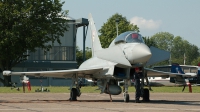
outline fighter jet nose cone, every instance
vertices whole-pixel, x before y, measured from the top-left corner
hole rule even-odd
[[[150,50],[149,47],[144,44],[140,43],[142,44],[137,44],[134,46],[127,48],[124,50],[126,57],[129,61],[131,64],[140,63],[145,63],[150,59],[152,55]]]
[[[150,50],[149,47],[144,44],[139,44],[134,47],[135,54],[140,54],[141,57],[146,56],[151,56],[152,55]]]

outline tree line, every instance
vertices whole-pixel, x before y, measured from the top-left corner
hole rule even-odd
[[[1,0],[0,3],[0,52],[0,67],[1,71],[7,70],[11,70],[15,65],[24,61],[28,55],[26,55],[26,52],[35,52],[37,47],[42,48],[47,51],[51,48],[55,41],[61,44],[60,39],[68,29],[67,20],[62,17],[67,17],[68,11],[63,11],[62,8],[64,2],[60,2],[60,0],[47,0],[43,1],[39,0]],[[177,62],[183,65],[183,56],[185,53],[186,60],[186,64],[192,64],[196,65],[197,62],[200,62],[199,51],[198,47],[189,43],[189,42],[183,39],[179,36],[175,37],[171,34],[167,32],[160,32],[150,37],[144,37],[145,42],[149,46],[153,45],[159,48],[164,50],[171,51],[172,55],[171,62]],[[102,46],[104,48],[108,47],[112,41],[117,36],[116,27],[116,18],[118,21],[118,32],[119,34],[126,31],[130,31],[140,32],[138,26],[130,23],[127,19],[120,14],[116,13],[110,17],[106,23],[104,23],[99,31],[100,35],[99,35]],[[76,51],[76,59],[79,65],[84,61],[82,58],[82,51],[77,46]],[[11,76],[3,76],[3,78],[0,78],[0,82],[4,84],[5,86],[9,86],[9,82],[11,82]],[[91,49],[86,47],[86,59],[89,59],[91,56]]]

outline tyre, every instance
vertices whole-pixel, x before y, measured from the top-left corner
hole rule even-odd
[[[149,96],[150,96],[149,91],[147,88],[144,88],[143,91],[143,101],[150,101]]]
[[[77,99],[78,92],[76,88],[72,88],[70,94],[70,100],[72,101],[76,101]]]
[[[127,102],[125,103],[129,102],[129,94],[125,93],[124,94],[124,102]]]

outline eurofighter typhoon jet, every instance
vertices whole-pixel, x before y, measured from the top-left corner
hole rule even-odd
[[[165,60],[169,58],[169,52],[164,51],[160,50],[160,51],[155,48],[151,49],[145,44],[143,39],[140,34],[133,31],[128,31],[121,34],[114,39],[108,48],[102,48],[96,29],[93,19],[91,14],[89,14],[89,24],[91,29],[92,51],[92,58],[89,59],[82,63],[78,69],[64,70],[47,71],[27,72],[21,72],[3,71],[3,75],[19,75],[24,76],[47,77],[68,78],[72,78],[72,83],[70,87],[70,100],[76,100],[81,95],[80,86],[78,82],[79,78],[87,78],[97,82],[97,85],[102,93],[110,94],[110,100],[112,101],[111,95],[120,95],[123,91],[124,102],[129,102],[128,88],[130,81],[133,77],[132,76],[135,71],[134,67],[140,67],[144,74],[145,69],[144,66],[147,65]],[[123,89],[118,85],[118,81],[123,81],[124,81]],[[149,73],[158,72],[156,71],[151,71],[151,69],[147,70],[152,72]],[[165,72],[164,74],[166,77],[166,74],[171,75]],[[163,75],[155,75],[160,77]],[[144,76],[141,80],[144,81]],[[157,56],[154,52],[159,54]],[[172,75],[177,75],[176,73]],[[149,76],[148,74],[147,72],[147,76]]]

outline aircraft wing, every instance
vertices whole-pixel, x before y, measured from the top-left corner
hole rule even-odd
[[[156,48],[156,47],[151,46],[150,49],[152,53],[152,55],[150,59],[149,60],[146,65],[152,65],[156,63],[161,62],[165,60],[168,60],[170,57],[170,52]]]
[[[184,74],[176,73],[167,72],[155,70],[154,69],[144,68],[147,74],[147,77],[174,77],[178,76],[189,77],[194,77],[198,75],[194,73],[188,73]]]
[[[28,76],[43,77],[49,77],[64,78],[72,78],[74,74],[77,74],[79,78],[80,77],[90,77],[94,74],[103,70],[105,69],[103,68],[91,68],[89,69],[79,69],[63,70],[47,71],[43,71],[27,72],[17,72],[7,71],[3,71],[3,75],[24,75]]]
[[[179,65],[183,68],[198,68],[198,66],[188,65]]]
[[[179,65],[181,68],[186,69],[193,69],[197,70],[198,68],[198,66],[188,65]],[[171,65],[164,65],[162,66],[154,66],[154,68],[171,68]]]

